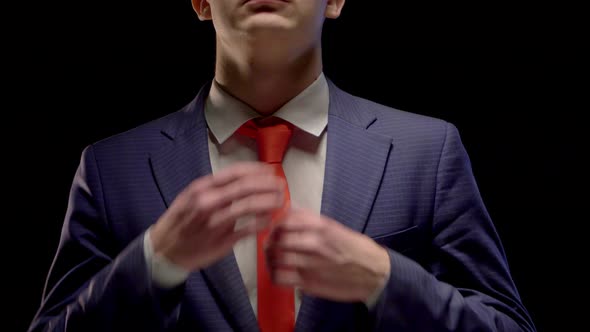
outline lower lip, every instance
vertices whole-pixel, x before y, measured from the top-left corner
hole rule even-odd
[[[251,1],[247,1],[246,4],[255,5],[263,5],[268,4],[268,5],[284,3],[287,2],[284,0],[249,0]]]

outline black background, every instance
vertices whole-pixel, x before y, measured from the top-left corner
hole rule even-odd
[[[515,281],[539,331],[576,331],[585,320],[583,316],[588,285],[581,271],[584,228],[589,219],[582,212],[587,188],[582,181],[585,170],[581,158],[589,152],[584,140],[582,115],[590,109],[581,94],[588,91],[583,58],[584,38],[576,10],[532,5],[436,5],[414,2],[349,0],[340,20],[327,22],[324,35],[325,74],[342,88],[354,94],[404,110],[442,118],[457,125],[470,155],[480,190],[503,241]],[[16,20],[8,35],[10,59],[4,71],[9,81],[3,122],[5,182],[4,192],[9,194],[4,219],[9,226],[4,245],[6,285],[12,306],[8,332],[25,330],[39,305],[45,277],[58,244],[69,188],[83,148],[93,142],[176,110],[192,99],[202,84],[214,74],[214,31],[210,22],[198,22],[189,1],[108,1],[97,2],[71,1],[38,4],[28,3],[23,19]]]

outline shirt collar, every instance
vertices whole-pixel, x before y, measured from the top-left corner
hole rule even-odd
[[[323,72],[312,84],[274,113],[273,115],[291,123],[301,130],[317,137],[321,135],[327,125],[329,105],[329,88]],[[252,108],[223,90],[219,84],[214,80],[211,86],[205,106],[205,117],[210,131],[220,144],[226,141],[240,127],[246,122],[259,116]]]

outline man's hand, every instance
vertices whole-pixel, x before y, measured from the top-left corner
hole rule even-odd
[[[266,253],[272,277],[275,283],[286,286],[298,287],[307,294],[331,300],[343,302],[366,301],[386,282],[390,271],[390,261],[387,251],[367,236],[352,230],[332,219],[302,209],[292,209],[282,222],[278,223],[273,229],[266,247]]]
[[[237,241],[244,237],[255,233],[269,224],[271,212],[283,205],[284,183],[274,175],[273,169],[267,165],[259,163],[238,163],[215,174],[195,180],[180,193],[168,209],[151,229],[150,234],[155,254],[162,255],[176,265],[189,271],[193,271],[207,267],[227,255]],[[236,219],[252,215],[259,216],[238,230],[234,230]]]

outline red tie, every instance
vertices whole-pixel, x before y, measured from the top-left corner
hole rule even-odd
[[[268,229],[257,234],[257,285],[258,297],[257,301],[259,326],[262,332],[290,332],[294,330],[295,320],[294,296],[293,289],[274,285],[271,280],[264,255],[263,244],[269,233]],[[259,160],[267,163],[273,166],[276,175],[284,180],[287,185],[286,177],[282,165],[284,155],[292,135],[293,125],[277,117],[267,117],[248,121],[238,129],[238,133],[256,139],[258,151]],[[290,198],[288,188],[286,185],[285,200],[283,207],[272,213],[272,223],[276,223],[290,204]]]

